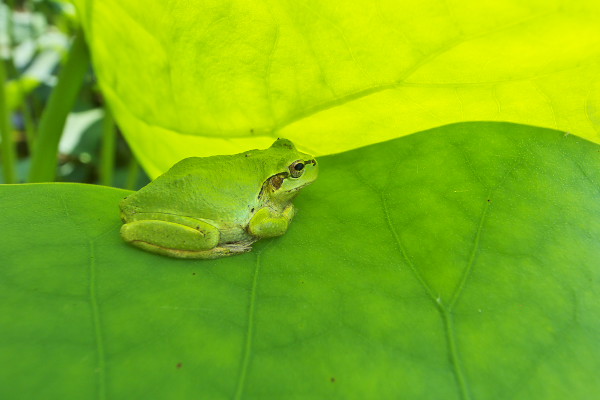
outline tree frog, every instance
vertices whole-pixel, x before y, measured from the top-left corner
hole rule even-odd
[[[243,253],[251,250],[251,245],[259,239],[279,236],[285,233],[295,213],[292,201],[301,189],[312,183],[318,176],[318,164],[314,157],[298,151],[289,139],[277,139],[270,148],[263,150],[252,150],[233,155],[187,158],[177,163],[168,171],[135,193],[126,197],[120,202],[121,218],[124,223],[120,232],[125,241],[144,250],[172,257],[210,259]]]

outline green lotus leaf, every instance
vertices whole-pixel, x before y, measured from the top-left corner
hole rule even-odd
[[[600,397],[599,293],[600,227],[600,146],[562,132],[503,123],[468,123],[448,126],[320,159],[321,177],[297,197],[298,214],[285,236],[257,243],[251,253],[224,259],[191,261],[165,258],[130,247],[120,240],[118,202],[128,191],[78,184],[0,185],[2,239],[0,243],[0,399],[112,398],[116,399],[283,398],[398,399],[588,399]]]
[[[145,0],[75,0],[92,52],[95,69],[104,94],[135,153],[151,176],[157,176],[183,157],[238,153],[246,149],[266,147],[277,137],[288,137],[304,150],[320,155],[340,152],[454,122],[481,120],[507,121],[557,129],[600,143],[600,3],[594,0],[571,2],[497,1],[492,4],[471,0],[450,3],[440,0],[377,1],[263,1],[231,0],[208,3],[204,2]]]

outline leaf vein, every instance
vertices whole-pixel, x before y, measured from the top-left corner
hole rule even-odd
[[[483,227],[489,213],[491,203],[488,201],[481,215],[475,236],[472,249],[469,258],[467,265],[462,275],[456,290],[451,298],[448,308],[449,313],[451,311],[458,300],[472,271],[479,248],[479,244]],[[493,191],[489,191],[487,196],[489,200]]]
[[[461,398],[467,400],[471,399],[469,385],[465,376],[460,358],[455,335],[455,331],[451,312],[447,309],[441,308],[440,314],[441,314],[444,325],[445,333],[451,365],[459,388]]]
[[[273,106],[272,91],[272,67],[277,49],[280,36],[280,29],[279,25],[276,25],[276,30],[275,32],[272,46],[268,56],[266,68],[265,77],[266,93],[272,118],[275,119],[275,114]]]
[[[467,265],[461,277],[458,285],[450,300],[447,310],[451,312],[458,301],[472,272],[475,262],[476,256],[479,250],[481,234],[491,206],[491,199],[493,195],[504,183],[507,179],[509,175],[513,173],[521,164],[525,157],[525,153],[523,150],[515,161],[512,167],[508,169],[497,185],[489,190],[487,194],[487,203],[481,215],[477,229],[474,236],[473,245]],[[475,170],[471,164],[469,165],[474,174]]]
[[[370,95],[399,87],[406,84],[406,80],[412,76],[426,64],[459,45],[465,42],[491,35],[523,25],[547,16],[553,13],[553,11],[538,14],[481,33],[468,36],[460,36],[443,44],[438,48],[422,58],[422,59],[406,70],[396,79],[390,82],[379,85],[369,88],[360,90],[328,100],[308,108],[290,116],[287,120],[275,127],[274,132],[275,133],[300,120],[311,116],[320,112],[336,106],[366,97]]]
[[[240,399],[243,394],[247,376],[253,341],[253,331],[256,297],[256,292],[258,277],[260,270],[260,253],[257,254],[255,269],[253,276],[252,285],[250,291],[250,298],[248,311],[247,328],[245,338],[246,338],[244,346],[242,362],[240,366],[240,374],[239,372],[234,399]]]
[[[410,259],[402,242],[391,220],[389,209],[384,193],[377,192],[379,195],[386,223],[394,239],[396,247],[407,265],[414,276],[423,288],[428,296],[439,309],[441,304],[436,300],[437,296],[434,295],[432,289]]]
[[[96,268],[95,249],[93,241],[89,241],[90,250],[89,277],[89,296],[91,307],[93,324],[97,358],[96,370],[97,376],[97,385],[98,389],[97,398],[100,400],[106,399],[106,372],[105,353],[104,342],[101,324],[100,311],[98,302],[97,289]]]

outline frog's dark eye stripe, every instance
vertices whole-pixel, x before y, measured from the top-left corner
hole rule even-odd
[[[285,175],[281,174],[279,174],[270,178],[270,182],[272,187],[276,190],[278,190],[281,186],[285,178]]]

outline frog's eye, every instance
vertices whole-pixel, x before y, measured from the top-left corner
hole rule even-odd
[[[303,161],[301,160],[297,160],[290,165],[289,168],[290,173],[293,178],[298,178],[303,175],[305,165]]]

